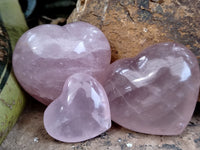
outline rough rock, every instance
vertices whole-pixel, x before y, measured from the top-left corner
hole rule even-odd
[[[200,1],[196,0],[186,1],[188,0],[166,0],[162,1],[137,0],[99,0],[95,1],[91,0],[78,0],[76,8],[66,22],[73,22],[79,20],[85,21],[99,27],[104,33],[108,39],[110,43],[112,51],[112,61],[122,58],[132,57],[137,55],[141,51],[145,48],[153,44],[160,42],[174,41],[180,43],[184,45],[191,50],[197,57],[200,63],[200,36],[199,32],[200,26],[200,18],[199,20],[200,12],[199,10],[200,6]]]

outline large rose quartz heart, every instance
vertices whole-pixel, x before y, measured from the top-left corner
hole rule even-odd
[[[105,87],[108,97],[110,103],[112,120],[124,127],[134,131],[151,134],[160,135],[176,135],[182,132],[190,120],[193,113],[198,96],[200,83],[200,78],[199,65],[194,54],[182,45],[174,43],[160,43],[146,49],[134,58],[125,59],[114,62],[109,69],[107,80]]]
[[[81,22],[77,22],[69,24],[62,27],[57,25],[42,25],[34,28],[26,32],[19,40],[14,51],[13,58],[13,65],[15,74],[19,82],[26,91],[35,98],[45,104],[49,104],[53,99],[57,98],[60,94],[65,81],[68,77],[74,73],[83,72],[92,75],[100,81],[103,79],[102,70],[107,67],[110,63],[111,55],[109,43],[104,35],[98,28],[87,23]]]
[[[108,130],[111,126],[111,120],[109,104],[106,93],[100,83],[90,76],[82,73],[78,73],[69,77],[65,83],[61,95],[46,108],[44,115],[44,124],[45,128],[49,134],[49,135],[58,140],[65,142],[78,142],[86,140],[94,137]]]

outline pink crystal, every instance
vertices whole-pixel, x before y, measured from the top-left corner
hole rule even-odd
[[[120,60],[113,63],[109,69],[107,80],[105,87],[108,97],[110,103],[112,120],[122,126],[131,130],[144,133],[159,135],[176,135],[181,133],[187,125],[191,118],[197,101],[200,83],[200,77],[199,66],[196,57],[187,48],[180,44],[172,43],[161,43],[150,47],[141,52],[137,57]]]
[[[87,23],[81,22],[76,22],[74,23],[68,24],[62,27],[57,25],[42,25],[34,28],[26,32],[19,40],[14,51],[13,60],[13,65],[15,74],[19,82],[26,91],[35,98],[45,104],[49,104],[53,99],[57,98],[60,94],[64,83],[67,78],[74,73],[81,72],[89,74],[102,81],[103,77],[102,72],[110,63],[111,55],[109,43],[104,35],[98,28]]]
[[[44,114],[44,124],[45,128],[49,135],[56,139],[60,141],[67,142],[78,142],[86,140],[94,137],[106,131],[111,127],[111,120],[109,104],[106,93],[103,88],[97,80],[90,76],[82,73],[78,73],[69,77],[66,81],[64,85],[63,90],[60,96],[47,107]]]

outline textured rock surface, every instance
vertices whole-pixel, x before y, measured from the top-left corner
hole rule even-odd
[[[76,72],[84,72],[90,74],[94,76],[101,82],[103,76],[101,74],[104,69],[110,62],[110,47],[108,42],[106,38],[102,32],[97,28],[87,23],[81,22],[77,22],[75,23],[66,25],[62,27],[55,25],[44,25],[36,27],[26,32],[19,40],[14,51],[13,58],[13,65],[15,74],[18,80],[24,89],[31,95],[38,100],[45,104],[49,104],[52,100],[58,97],[62,89],[64,83],[67,78],[72,74]]]
[[[153,1],[147,0],[103,0],[99,1],[87,0],[78,0],[76,10],[75,8],[73,12],[67,21],[68,23],[80,20],[85,21],[94,25],[100,28],[109,40],[112,52],[112,61],[122,58],[132,57],[137,55],[140,51],[149,46],[160,42],[173,41],[184,44],[187,47],[195,54],[200,63],[200,33],[199,35],[200,23],[199,19],[200,13],[199,9],[200,5],[200,1],[194,0],[189,1],[185,0],[157,0]]]
[[[174,41],[181,43],[185,45],[194,52],[200,63],[200,36],[199,32],[200,26],[200,18],[199,20],[200,13],[199,9],[200,5],[200,1],[196,0],[156,0],[152,1],[148,0],[103,0],[99,1],[89,0],[78,0],[76,8],[68,19],[68,23],[73,22],[79,20],[85,21],[94,25],[100,28],[104,33],[108,39],[111,45],[112,53],[112,59],[113,61],[120,58],[131,57],[135,56],[141,51],[145,48],[151,45],[159,42]]]
[[[139,132],[160,135],[176,135],[181,133],[190,121],[192,115],[197,101],[200,83],[200,73],[197,60],[192,52],[182,45],[169,42],[171,43],[160,43],[152,46],[146,49],[134,58],[129,58],[116,61],[110,66],[106,82],[104,86],[107,93],[110,104],[112,120],[126,128]]]
[[[40,103],[34,100],[29,100],[27,107],[16,125],[11,131],[5,140],[0,147],[1,150],[63,150],[117,150],[200,150],[200,105],[198,105],[191,121],[187,127],[181,135],[177,136],[156,136],[143,134],[134,132],[126,129],[115,124],[112,125],[111,129],[107,132],[97,137],[87,141],[78,143],[68,144],[56,141],[48,135],[44,128],[43,123],[43,113],[46,107]]]
[[[106,94],[103,88],[99,82],[95,79],[86,74],[78,73],[69,77],[66,81],[63,88],[61,95],[50,104],[45,111],[44,116],[44,125],[47,132],[54,138],[60,141],[67,142],[78,142],[87,140],[97,136],[109,129],[111,126],[111,122],[110,109],[108,99]]]
[[[103,0],[99,1],[87,0],[78,0],[76,8],[68,19],[67,21],[68,23],[80,20],[85,21],[94,25],[100,28],[109,40],[111,46],[112,54],[112,61],[122,58],[127,58],[135,56],[141,51],[145,48],[149,46],[160,42],[173,41],[181,43],[191,50],[196,56],[200,63],[200,36],[199,32],[200,26],[200,18],[199,20],[200,12],[199,10],[200,6],[200,1],[196,0],[151,0]]]

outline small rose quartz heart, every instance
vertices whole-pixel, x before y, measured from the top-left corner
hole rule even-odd
[[[76,23],[71,23],[64,26],[52,25],[42,25],[31,29],[24,33],[17,43],[14,51],[13,58],[13,66],[15,74],[19,82],[26,91],[36,99],[43,103],[47,105],[59,96],[62,90],[65,80],[71,75],[78,72],[89,74],[95,77],[98,81],[102,81],[103,76],[102,74],[105,68],[110,64],[111,54],[109,43],[104,34],[96,27],[87,23],[83,22],[74,22]]]
[[[45,128],[49,135],[56,139],[60,141],[67,142],[78,142],[86,140],[95,137],[109,129],[111,126],[111,120],[109,104],[106,93],[100,83],[92,77],[88,75],[80,73],[78,73],[69,77],[66,81],[63,88],[61,95],[50,104],[45,111],[44,116],[44,124]]]
[[[141,52],[137,57],[120,60],[113,63],[109,69],[106,85],[104,86],[107,93],[110,104],[112,120],[124,127],[134,131],[151,134],[162,135],[176,135],[181,133],[187,125],[191,118],[197,101],[200,83],[200,78],[199,65],[195,56],[187,48],[180,44],[172,43],[161,43],[150,47]]]

